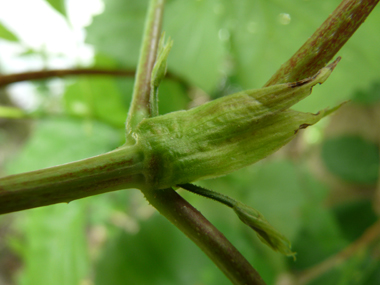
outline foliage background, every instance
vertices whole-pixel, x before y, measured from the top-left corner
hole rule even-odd
[[[267,159],[233,174],[200,183],[243,201],[261,211],[267,219],[290,239],[297,254],[296,262],[272,251],[260,243],[253,232],[239,221],[230,210],[211,201],[182,192],[184,196],[227,236],[260,273],[268,284],[294,284],[299,275],[355,242],[378,218],[380,211],[379,163],[380,121],[380,33],[380,11],[378,6],[339,54],[343,58],[329,80],[320,87],[315,87],[312,95],[297,105],[295,109],[313,112],[346,100],[352,100],[335,115],[304,131],[291,143]],[[152,209],[137,190],[123,190],[72,202],[0,216],[0,284],[230,284],[223,275],[192,242]],[[260,88],[270,77],[303,43],[341,1],[322,0],[316,1],[243,0],[239,1],[215,0],[167,0],[163,29],[175,42],[169,58],[169,72],[176,77],[165,80],[160,89],[160,114],[187,108],[246,88]],[[0,136],[2,175],[34,170],[84,158],[111,150],[123,143],[125,121],[133,85],[133,78],[97,76],[82,76],[62,79],[52,79],[30,83],[31,92],[38,99],[32,108],[26,109],[36,117],[26,120],[1,120]],[[147,1],[117,0],[104,0],[104,12],[96,16],[86,29],[86,43],[94,47],[92,66],[116,69],[121,68],[135,69],[137,61]],[[320,275],[309,284],[380,284],[380,239],[375,236],[374,241],[364,246],[341,264]],[[56,59],[65,60],[65,55],[52,53],[43,48],[29,47],[22,39],[24,35],[0,24],[0,48],[17,47],[20,53],[12,59],[15,65],[21,61],[40,61],[46,68]],[[51,12],[70,23],[69,1],[49,0]],[[1,104],[20,105],[11,88],[1,90]],[[67,61],[74,66],[83,66],[83,59],[78,58],[77,62]],[[8,66],[7,73],[16,72]]]

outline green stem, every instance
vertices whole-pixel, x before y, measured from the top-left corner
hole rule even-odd
[[[136,75],[133,96],[126,123],[127,143],[133,141],[133,140],[130,136],[136,126],[143,119],[151,116],[149,103],[150,93],[150,85],[152,69],[156,60],[157,50],[159,41],[162,22],[162,16],[165,0],[151,0],[148,11],[148,14],[146,20],[138,66],[136,71]]]
[[[137,146],[129,146],[120,148],[110,152],[94,157],[62,165],[30,172],[7,176],[0,179],[0,214],[6,213],[63,202],[69,202],[76,199],[120,189],[133,188],[144,188],[145,178],[143,171],[143,161],[144,157]]]
[[[145,196],[150,203],[164,216],[191,239],[196,244],[197,244],[234,284],[244,284],[261,285],[265,284],[261,277],[249,263],[233,245],[228,241],[224,235],[220,232],[198,211],[172,189],[166,189],[154,191],[144,191]]]
[[[188,183],[186,184],[180,184],[176,186],[180,187],[191,192],[202,196],[219,202],[231,208],[233,208],[237,201],[229,197],[218,192],[214,191],[198,186]]]
[[[294,55],[285,63],[281,67],[270,79],[265,86],[288,82],[294,82],[311,76],[328,63],[343,46],[365,20],[370,13],[380,0],[343,0],[340,4],[334,11]]]
[[[156,190],[145,188],[141,188],[141,190],[150,204],[154,206],[157,210],[197,244],[223,272],[234,284],[265,284],[258,274],[249,263],[227,239],[208,221],[203,216],[172,189]],[[151,75],[153,66],[155,62],[163,9],[163,0],[151,0],[150,2],[142,46],[133,96],[126,127],[127,131],[127,143],[133,142],[133,138],[130,136],[137,124],[144,118],[152,116],[149,99],[150,97]]]

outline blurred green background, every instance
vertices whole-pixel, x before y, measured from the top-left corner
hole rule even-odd
[[[378,6],[339,53],[342,60],[327,82],[315,88],[311,96],[294,107],[299,110],[314,112],[347,100],[352,100],[334,115],[299,133],[295,140],[267,159],[227,176],[198,183],[240,200],[262,212],[267,219],[290,239],[297,254],[297,262],[270,250],[227,208],[214,202],[179,190],[181,194],[206,216],[249,260],[268,284],[380,284],[380,228],[376,222],[380,213],[379,158],[380,128],[380,10]],[[230,283],[209,259],[178,230],[151,208],[138,190],[129,189],[96,196],[72,202],[0,216],[0,284],[106,285],[113,284],[169,284],[216,285]],[[190,108],[212,99],[249,88],[261,88],[270,77],[303,43],[339,4],[339,0],[238,0],[167,0],[163,29],[175,42],[168,63],[169,78],[160,87],[160,114]],[[16,106],[33,115],[33,119],[12,120],[0,118],[0,159],[2,176],[61,164],[106,152],[122,144],[124,139],[124,126],[133,87],[133,78],[89,75],[14,84],[0,90],[0,105]],[[0,3],[0,72],[10,74],[16,72],[44,69],[86,67],[135,70],[148,0],[118,0],[90,1],[38,0],[28,1],[16,0],[19,12],[12,16],[6,14],[9,3]],[[27,33],[23,28],[39,20],[50,32],[33,28],[33,33]],[[27,37],[32,35],[44,39],[37,44]],[[54,37],[62,41],[54,48]],[[37,7],[34,12],[22,5]],[[66,43],[71,49],[59,50]],[[347,255],[337,255],[345,248]],[[65,26],[66,35],[58,29]]]

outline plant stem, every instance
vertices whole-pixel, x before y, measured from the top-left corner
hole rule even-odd
[[[218,192],[207,189],[202,187],[187,183],[188,184],[180,184],[176,186],[180,187],[191,192],[202,196],[219,202],[231,208],[233,208],[237,201],[229,197]]]
[[[143,171],[143,155],[136,146],[127,146],[101,155],[78,161],[62,165],[30,172],[7,176],[0,179],[0,214],[6,213],[63,202],[69,202],[76,199],[120,189],[133,188],[144,188],[145,178]]]
[[[231,243],[226,239],[224,235],[220,232],[198,211],[172,189],[163,189],[165,190],[148,191],[144,191],[145,196],[150,203],[164,216],[183,232],[208,255],[208,256],[234,284],[244,284],[261,285],[265,283],[257,272]]]
[[[6,75],[0,75],[0,87],[6,86],[6,85],[18,82],[32,80],[46,79],[52,77],[62,77],[76,75],[100,75],[123,76],[134,76],[135,72],[131,70],[118,70],[100,69],[84,68],[82,69],[66,69],[48,70],[36,71],[17,73]]]
[[[106,69],[92,68],[80,68],[78,69],[63,69],[47,70],[24,72],[20,73],[16,73],[4,75],[5,74],[0,75],[0,88],[10,84],[24,81],[35,80],[40,80],[47,79],[53,77],[63,77],[77,75],[89,75],[112,76],[121,76],[130,77],[135,76],[135,70],[125,70],[121,69],[117,70]],[[182,78],[172,73],[168,72],[165,77],[176,81],[183,85],[184,87],[189,88],[189,84]]]
[[[281,67],[270,79],[265,86],[288,82],[294,82],[311,76],[328,63],[354,33],[365,20],[370,13],[380,0],[343,0],[340,4],[334,11],[294,55],[285,63]]]
[[[164,4],[165,0],[151,0],[148,10],[140,53],[140,55],[136,75],[133,96],[126,123],[127,141],[133,141],[130,135],[138,123],[143,119],[151,116],[149,104],[151,74],[156,58],[161,29]]]

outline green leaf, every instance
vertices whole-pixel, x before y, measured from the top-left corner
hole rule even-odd
[[[380,271],[377,269],[380,268],[380,263],[378,260],[375,265],[376,266],[373,266],[372,274],[369,275],[367,281],[366,279],[365,284],[371,285],[375,285],[380,283]]]
[[[79,202],[74,202],[69,205],[63,204],[30,210],[18,226],[25,237],[21,242],[22,246],[21,256],[23,261],[23,269],[18,277],[21,285],[53,284],[60,285],[80,284],[89,273],[89,264],[85,226],[85,211],[84,204]]]
[[[45,121],[39,121],[34,131],[34,134],[15,159],[7,164],[7,172],[12,174],[17,173],[35,170],[42,168],[49,167],[81,159],[100,154],[113,149],[120,145],[123,134],[101,123],[90,121],[82,121],[70,119],[56,119],[51,118]]]
[[[140,232],[134,234],[119,230],[115,238],[108,241],[98,263],[95,268],[95,284],[99,285],[144,284],[156,284],[169,285],[181,284],[185,285],[196,284],[231,284],[228,280],[194,244],[172,225],[161,217],[157,215],[148,220],[140,223]]]
[[[74,81],[68,81],[63,100],[65,108],[68,114],[79,117],[99,120],[119,128],[124,128],[125,123],[132,94],[134,81],[133,77],[122,77],[102,76],[97,76],[79,77]],[[94,68],[109,69],[118,69],[118,65],[113,59],[102,54],[96,54],[95,59]]]
[[[369,227],[376,222],[377,218],[372,206],[372,201],[368,200],[358,200],[347,203],[337,205],[333,208],[333,212],[336,218],[339,223],[340,228],[346,239],[353,242],[361,236],[364,232]]]
[[[242,85],[243,89],[263,86],[266,82],[280,66],[283,63],[295,53],[304,42],[319,26],[336,7],[339,1],[323,0],[317,2],[309,1],[305,1],[301,3],[298,1],[286,1],[276,0],[272,1],[260,0],[256,1],[244,0],[242,1],[223,1],[223,17],[228,20],[225,21],[226,28],[231,32],[231,49],[235,63],[235,70],[238,82]]]
[[[87,29],[87,42],[95,46],[96,50],[117,59],[130,68],[135,68],[137,65],[145,18],[147,11],[147,0],[142,0],[138,1],[130,0],[123,1],[117,0],[105,0],[105,12],[95,17],[94,18],[92,24]]]
[[[117,84],[117,79],[103,76],[99,76],[95,77],[82,77],[78,79],[73,83],[69,84],[66,89],[64,95],[64,102],[66,110],[71,115],[99,120],[119,128],[123,128],[128,112],[128,105],[125,104],[121,93]],[[124,78],[126,90],[125,97],[130,97],[132,93],[133,83],[133,78]]]
[[[50,4],[52,8],[53,8],[61,14],[66,17],[67,16],[65,2],[67,1],[63,0],[46,0],[46,2]]]
[[[332,255],[338,252],[348,245],[348,241],[345,240],[339,229],[338,224],[333,214],[323,206],[317,205],[310,199],[310,202],[305,204],[301,212],[299,213],[302,220],[302,226],[299,231],[297,236],[293,243],[293,250],[297,252],[297,262],[289,262],[289,265],[295,270],[304,270],[323,261]]]
[[[15,35],[10,31],[2,24],[0,22],[0,38],[4,39],[9,41],[18,42],[19,40],[16,35]]]
[[[348,182],[363,184],[375,184],[378,178],[379,172],[379,150],[377,145],[358,136],[351,136],[347,135],[328,139],[323,142],[321,155],[324,163],[329,171]]]
[[[203,89],[207,92],[211,92],[216,89],[221,77],[221,70],[224,59],[224,47],[218,35],[220,29],[219,16],[213,12],[219,1],[212,0],[204,1],[190,1],[182,0],[168,3],[166,7],[163,30],[173,39],[174,44],[168,60],[168,66],[169,70],[174,72],[187,80],[193,84]]]
[[[358,90],[354,93],[352,100],[353,101],[360,104],[365,105],[372,105],[380,101],[380,80],[373,82],[372,83],[369,87],[369,88]]]
[[[187,109],[190,99],[187,95],[186,88],[176,81],[167,79],[160,84],[159,91],[159,111],[161,115],[179,110]]]

